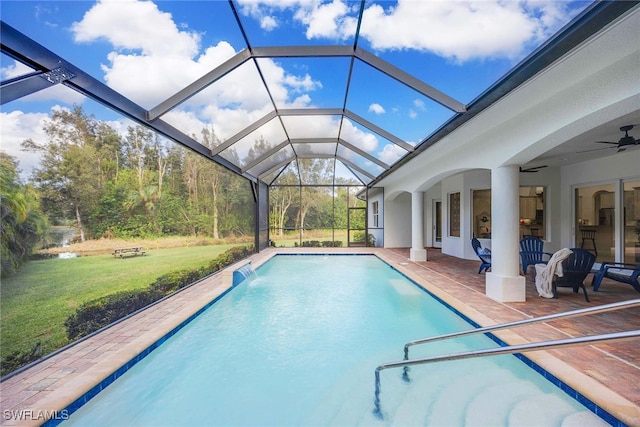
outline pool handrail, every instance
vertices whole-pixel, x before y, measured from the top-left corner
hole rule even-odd
[[[538,342],[457,353],[410,360],[408,358],[408,350],[410,346],[458,337],[510,328],[563,318],[563,319],[601,313],[640,306],[640,298],[630,300],[564,312],[511,322],[504,323],[452,333],[411,341],[404,345],[404,359],[401,361],[384,363],[378,366],[375,371],[375,382],[374,415],[382,419],[382,413],[380,405],[380,371],[391,368],[404,367],[403,379],[409,382],[408,373],[409,366],[414,365],[485,356],[519,353],[525,351],[535,351],[589,343],[640,337],[640,330],[636,330],[589,336],[576,337],[559,340]]]
[[[409,348],[412,346],[453,338],[475,334],[513,328],[552,320],[569,318],[601,313],[640,306],[640,298],[630,300],[574,310],[510,322],[498,324],[477,328],[421,339],[411,341],[405,344],[404,349],[404,360],[408,360],[409,352]]]
[[[640,337],[640,330],[633,330],[623,332],[568,338],[559,340],[539,342],[471,351],[410,360],[403,360],[395,362],[389,362],[378,366],[375,371],[374,415],[382,420],[383,416],[380,401],[380,371],[391,368],[404,367],[415,365],[471,358],[489,356],[519,353],[529,351],[545,350],[562,347],[576,346],[582,344],[625,339]]]

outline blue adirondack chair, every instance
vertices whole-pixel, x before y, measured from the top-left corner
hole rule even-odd
[[[479,269],[478,274],[482,273],[483,269],[486,273],[491,266],[491,251],[487,248],[483,248],[479,240],[475,236],[472,240],[472,246],[474,251],[481,261],[481,264]]]
[[[520,254],[523,273],[526,277],[528,268],[530,265],[541,264],[546,264],[553,254],[548,252],[544,252],[543,245],[544,247],[544,242],[539,237],[533,236],[527,236],[520,240]]]
[[[586,250],[578,248],[571,248],[572,254],[562,262],[563,273],[563,277],[557,277],[552,283],[552,287],[554,298],[557,298],[557,287],[572,287],[574,293],[578,293],[579,289],[583,290],[586,302],[590,302],[584,282],[586,276],[590,273],[596,258],[594,254]]]

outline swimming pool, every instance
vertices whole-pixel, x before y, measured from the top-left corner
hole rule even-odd
[[[386,372],[382,395],[384,419],[380,420],[373,415],[374,369],[381,363],[401,359],[404,344],[410,340],[471,328],[470,324],[375,256],[360,255],[302,256],[278,255],[259,268],[257,278],[244,281],[144,358],[72,415],[65,425],[279,425],[508,425],[559,425],[566,422],[594,425],[607,424],[512,355],[413,367],[411,384],[402,382],[400,370]],[[495,342],[484,336],[475,336],[414,348],[412,358],[496,346]]]

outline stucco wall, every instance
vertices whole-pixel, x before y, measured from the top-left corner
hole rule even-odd
[[[393,248],[396,247],[411,247],[411,194],[406,192],[395,194],[395,197],[385,198],[384,208],[385,210],[384,222],[385,234],[385,247]]]

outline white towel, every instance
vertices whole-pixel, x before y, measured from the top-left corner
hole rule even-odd
[[[547,264],[535,264],[536,275],[535,282],[538,293],[541,297],[548,298],[553,298],[552,283],[554,275],[561,277],[563,276],[562,266],[562,262],[572,254],[571,250],[567,248],[564,248],[554,253]]]

